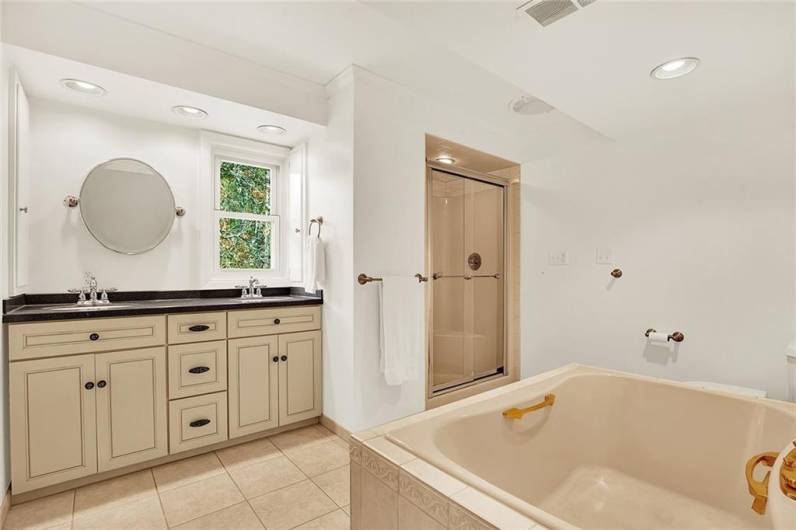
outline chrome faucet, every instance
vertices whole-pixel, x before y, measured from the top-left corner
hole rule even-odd
[[[259,280],[251,275],[247,286],[239,285],[235,288],[242,289],[241,298],[262,298],[262,294],[261,287],[267,287],[264,285],[261,286]]]
[[[115,292],[116,288],[99,289],[98,283],[94,274],[87,271],[84,275],[84,286],[78,289],[69,289],[68,292],[78,294],[77,305],[105,305],[110,304],[107,292]]]

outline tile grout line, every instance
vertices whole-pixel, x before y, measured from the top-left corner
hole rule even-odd
[[[157,484],[156,479],[155,481],[154,475],[153,468],[148,468],[153,481],[155,487],[155,491],[164,521],[167,528],[170,528],[168,520],[165,511]]]

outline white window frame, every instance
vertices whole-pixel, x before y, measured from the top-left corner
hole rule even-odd
[[[284,147],[205,131],[201,131],[201,164],[204,169],[199,196],[202,207],[202,217],[209,222],[203,224],[201,242],[203,251],[202,282],[205,288],[227,288],[243,284],[251,275],[269,286],[290,286],[287,259],[287,253],[283,251],[287,241],[283,219],[287,202],[287,185],[280,181],[287,176],[287,161],[290,150]],[[219,221],[222,217],[272,222],[272,242],[271,269],[221,269],[220,264],[220,241]],[[223,161],[268,168],[271,172],[271,211],[269,215],[228,212],[220,210],[220,166]]]

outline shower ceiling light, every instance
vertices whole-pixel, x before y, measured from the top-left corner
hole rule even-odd
[[[179,105],[172,108],[174,113],[180,116],[189,118],[194,119],[203,119],[208,116],[208,113],[202,109],[195,107],[183,105]]]
[[[700,62],[699,58],[691,57],[684,57],[677,59],[671,60],[659,65],[652,70],[650,74],[653,78],[661,80],[672,79],[686,75],[696,69]]]
[[[285,128],[277,125],[269,124],[264,125],[257,126],[258,131],[264,134],[273,135],[281,135],[286,133],[287,131]]]
[[[455,159],[449,156],[440,156],[436,158],[435,159],[436,162],[448,165],[452,165],[455,163]]]
[[[70,78],[60,79],[60,83],[66,88],[82,93],[97,96],[101,96],[106,94],[106,90],[99,85],[86,81]]]

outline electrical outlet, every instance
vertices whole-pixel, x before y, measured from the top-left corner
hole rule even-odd
[[[551,251],[548,256],[548,265],[557,266],[568,265],[568,255],[566,250]]]
[[[607,264],[609,265],[614,263],[613,252],[612,248],[596,248],[596,264]]]

